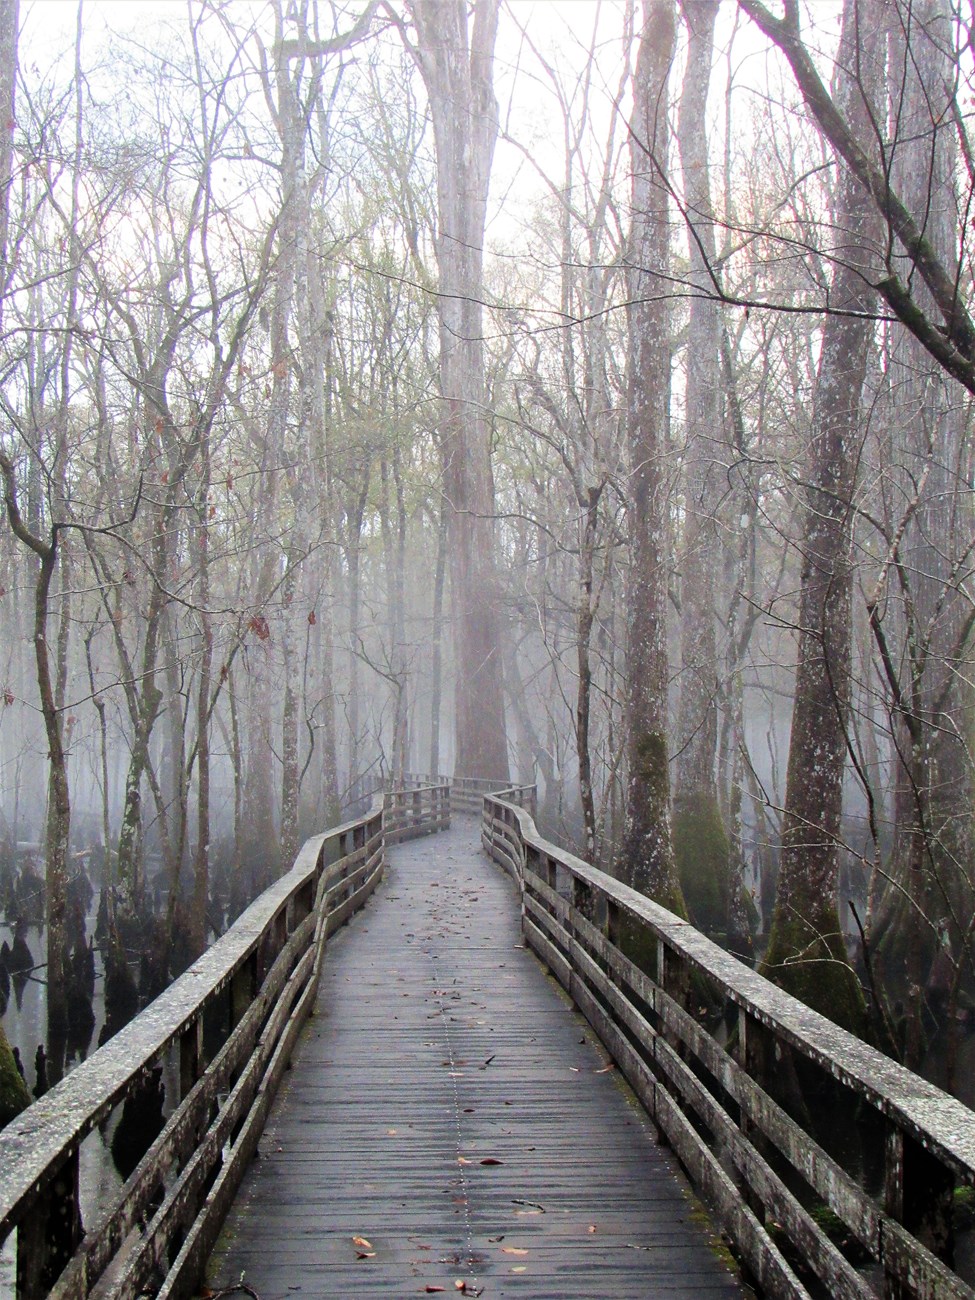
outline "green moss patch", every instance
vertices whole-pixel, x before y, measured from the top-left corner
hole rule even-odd
[[[691,921],[708,935],[725,932],[727,922],[729,889],[730,845],[716,799],[702,794],[679,799],[674,819],[673,840],[679,880]]]

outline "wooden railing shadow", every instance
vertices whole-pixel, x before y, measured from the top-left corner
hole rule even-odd
[[[99,1295],[133,1298],[147,1293],[171,1300],[191,1295],[258,1140],[301,1027],[313,1007],[326,940],[367,900],[384,873],[384,845],[445,829],[450,823],[450,785],[443,781],[378,796],[371,811],[305,842],[291,871],[266,890],[195,964],[103,1047],[0,1132],[0,1242],[16,1231],[16,1300],[81,1300],[98,1284]],[[109,1207],[87,1231],[82,1223],[78,1158],[82,1142],[119,1107],[134,1100],[164,1063],[178,1080],[178,1104]]]
[[[722,1230],[766,1297],[973,1300],[975,1292],[953,1269],[955,1193],[975,1185],[975,1112],[781,991],[674,915],[539,836],[524,787],[483,798],[482,841],[487,852],[513,875],[521,890],[524,936],[589,1021],[696,1185]]]

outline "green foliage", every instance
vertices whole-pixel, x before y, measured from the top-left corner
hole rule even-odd
[[[4,1126],[31,1103],[30,1093],[16,1066],[11,1048],[2,1027],[0,1027],[0,1127]]]
[[[702,794],[696,794],[679,801],[674,820],[674,848],[680,884],[692,922],[705,933],[713,935],[726,929],[729,891],[730,845],[716,799]]]

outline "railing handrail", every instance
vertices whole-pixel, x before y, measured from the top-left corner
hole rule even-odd
[[[33,1298],[45,1294],[53,1282],[40,1280],[45,1270],[56,1278],[63,1262],[71,1261],[54,1290],[65,1297],[85,1296],[126,1233],[118,1224],[138,1222],[155,1189],[170,1186],[177,1147],[184,1158],[203,1146],[195,1127],[213,1130],[220,1122],[221,1096],[239,1091],[242,1077],[254,1074],[246,1109],[222,1121],[227,1134],[212,1142],[214,1170],[222,1170],[226,1143],[235,1144],[242,1129],[263,1121],[290,1045],[312,1005],[325,939],[365,900],[383,874],[384,842],[435,832],[450,825],[450,785],[440,782],[405,791],[405,804],[394,791],[377,798],[368,812],[310,838],[300,849],[292,869],[267,888],[196,962],[117,1034],[0,1131],[0,1241],[18,1228],[18,1296]],[[178,1047],[180,1055],[180,1095],[172,1116],[118,1196],[127,1209],[100,1211],[100,1225],[82,1241],[78,1185],[78,1152],[82,1141],[138,1086],[152,1068]],[[203,1017],[213,1009],[227,1015],[228,1036],[209,1062],[203,1060]],[[45,1238],[45,1225],[56,1212],[71,1238],[62,1258]],[[192,1237],[197,1221],[172,1225],[165,1249],[153,1239],[151,1248],[168,1262],[169,1240]],[[164,1289],[167,1295],[189,1294],[201,1247],[177,1283]],[[205,1206],[210,1179],[197,1176],[201,1214],[221,1215],[226,1207]],[[180,1119],[185,1106],[195,1106],[191,1119]],[[234,1047],[235,1039],[246,1030],[246,1044]],[[158,1168],[150,1164],[158,1148]]]
[[[925,1285],[937,1285],[939,1296],[973,1296],[972,1290],[915,1238],[905,1208],[904,1149],[918,1150],[939,1197],[947,1195],[941,1176],[975,1185],[975,1115],[968,1107],[787,994],[666,909],[540,836],[530,813],[499,795],[486,797],[482,836],[486,850],[516,876],[522,887],[526,938],[570,992],[627,1074],[650,1077],[651,1067],[632,1047],[645,1035],[659,1039],[662,1059],[672,1038],[700,1061],[741,1109],[739,1129],[758,1128],[768,1144],[771,1130],[785,1135],[778,1151],[805,1178],[812,1192],[838,1214],[901,1286],[910,1264]],[[750,1041],[766,1035],[773,1053],[790,1047],[883,1116],[888,1147],[883,1205],[867,1195],[761,1087],[778,1067],[771,1061],[764,1077],[736,1059],[674,1002],[696,974],[739,1010],[739,1056],[747,1057]],[[682,1097],[676,1085],[669,1099],[659,1094],[671,1084],[655,1073],[651,1089],[636,1088],[675,1148],[700,1141],[682,1113],[696,1110],[689,1098],[702,1083],[691,1078]],[[615,945],[626,917],[653,941],[658,976],[653,980]],[[835,1295],[860,1294],[826,1244],[821,1247],[821,1267],[838,1269]],[[758,1277],[773,1245],[754,1236],[749,1263]],[[743,1205],[739,1192],[722,1225],[734,1239]],[[719,1128],[725,1122],[712,1105],[718,1095],[707,1092],[697,1116],[708,1111]],[[660,1076],[680,1072],[682,1061],[656,1067]],[[770,1294],[807,1294],[801,1290],[770,1286]],[[708,1178],[720,1179],[720,1168],[701,1165]],[[655,1027],[642,1015],[645,1007],[659,1020]],[[619,989],[635,990],[624,1006]]]

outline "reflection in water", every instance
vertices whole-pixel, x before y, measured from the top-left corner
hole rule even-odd
[[[148,1073],[139,1086],[126,1098],[111,1141],[111,1152],[115,1165],[123,1180],[129,1177],[153,1141],[163,1128],[165,1095],[161,1067],[156,1067]]]

